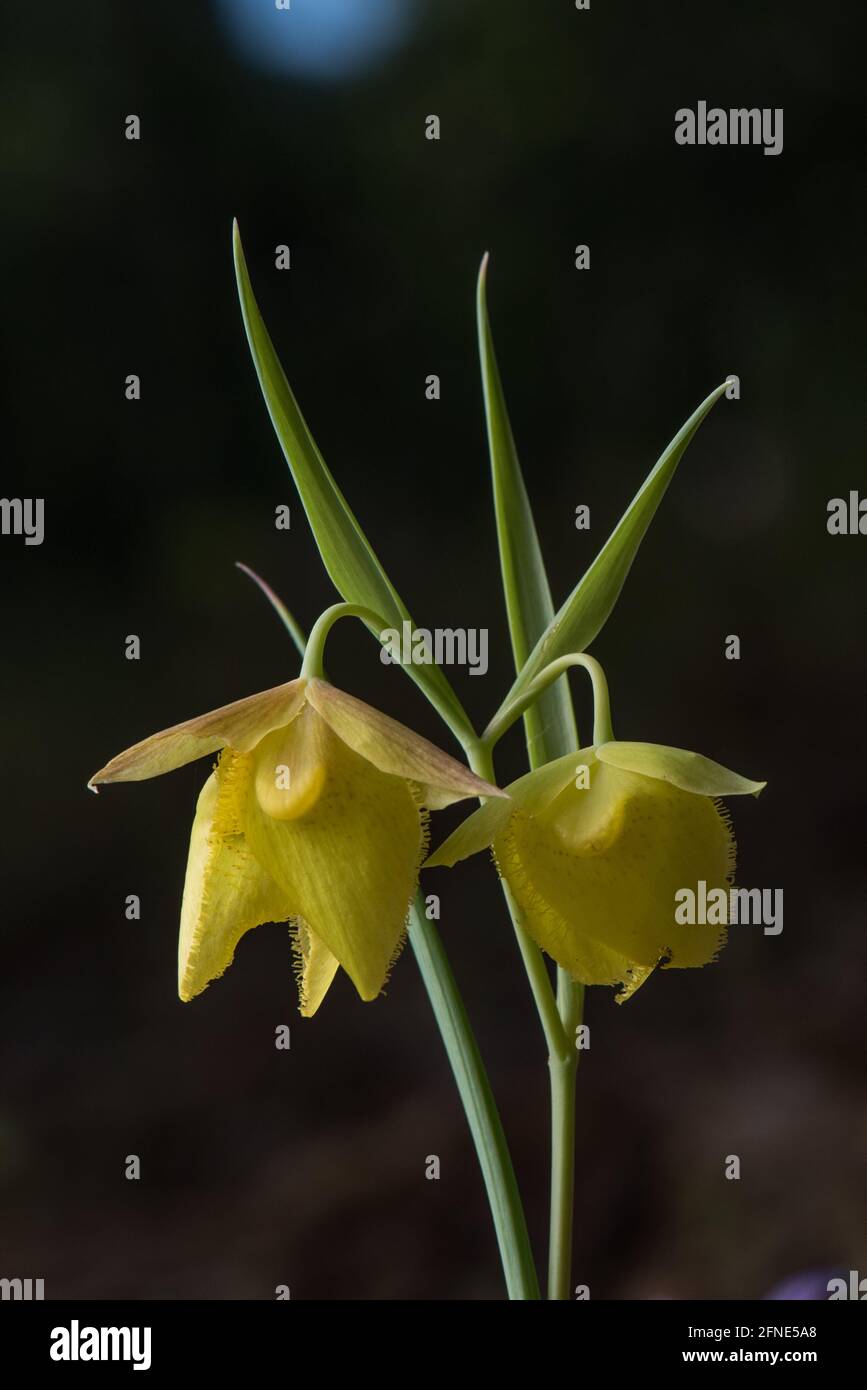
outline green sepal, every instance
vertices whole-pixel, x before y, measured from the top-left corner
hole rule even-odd
[[[594,749],[588,748],[564,756],[526,774],[509,785],[503,798],[488,800],[461,823],[456,829],[425,862],[423,867],[451,866],[492,845],[493,841],[506,827],[515,809],[538,815],[576,778],[579,767],[593,765]]]
[[[750,780],[699,754],[685,750],[651,743],[612,741],[596,748],[596,755],[599,761],[620,769],[658,779],[697,795],[716,797],[751,794],[757,797],[767,784]]]

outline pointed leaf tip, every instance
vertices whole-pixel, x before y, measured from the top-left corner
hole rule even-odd
[[[298,622],[285,604],[267,582],[250,567],[243,562],[235,561],[235,566],[255,583],[279,617],[284,625],[303,660],[306,649],[306,637]]]
[[[688,446],[703,420],[725,391],[728,383],[724,382],[715,388],[695,410],[664,450],[606,542],[579,582],[553,618],[524,663],[520,673],[507,697],[508,702],[520,694],[546,664],[566,653],[584,651],[601,631],[612,612],[645,534]]]
[[[240,239],[236,229],[234,255],[238,293],[250,351],[272,424],[296,485],[326,571],[343,599],[379,613],[390,624],[399,627],[409,615],[322,457],[290,387],[256,302]],[[437,707],[446,709],[454,724],[469,730],[469,719],[440,666],[418,664],[406,670]]]
[[[497,362],[487,305],[486,278],[489,257],[486,251],[480,270],[477,295],[477,322],[480,362],[500,561],[513,656],[519,671],[554,619],[554,609],[544,561],[510,423]],[[528,715],[526,723],[533,759],[543,761],[576,747],[577,736],[567,680],[548,689]]]

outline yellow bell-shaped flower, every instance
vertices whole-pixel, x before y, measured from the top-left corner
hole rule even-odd
[[[628,998],[658,965],[695,968],[714,960],[725,941],[725,927],[708,924],[689,925],[676,920],[677,892],[703,881],[710,889],[729,889],[735,870],[735,846],[728,817],[715,798],[760,792],[765,784],[746,780],[698,754],[651,744],[612,741],[554,761],[508,786],[509,801],[489,801],[465,821],[427,861],[426,866],[450,865],[489,845],[517,903],[527,932],[557,963],[583,984],[622,985],[618,1000]]]
[[[193,825],[181,915],[178,982],[181,1000],[191,999],[228,968],[242,934],[263,922],[293,920],[302,1015],[313,1016],[341,965],[365,1001],[379,994],[403,942],[408,912],[426,842],[426,813],[465,797],[505,795],[409,729],[322,680],[300,678],[156,734],[115,757],[91,779],[90,785],[150,778],[222,749],[220,759],[201,792]]]

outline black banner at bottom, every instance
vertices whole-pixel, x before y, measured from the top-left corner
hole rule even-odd
[[[377,1361],[398,1352],[390,1303],[317,1303],[289,1300],[282,1302],[0,1302],[0,1332],[4,1364],[57,1377],[96,1377],[109,1366],[115,1376],[139,1373],[155,1380],[192,1369],[198,1375],[261,1372],[265,1366],[303,1373],[305,1356],[316,1357],[332,1375],[344,1360],[354,1371],[368,1370],[373,1347]],[[427,1379],[440,1361],[446,1374],[454,1374],[456,1346],[449,1334],[451,1320],[470,1336],[461,1355],[464,1366],[473,1340],[482,1331],[486,1357],[501,1347],[510,1358],[527,1333],[559,1331],[568,1335],[577,1366],[590,1356],[628,1369],[623,1356],[642,1370],[709,1365],[814,1366],[825,1371],[849,1364],[863,1344],[864,1314],[843,1302],[586,1302],[536,1311],[512,1308],[500,1323],[506,1303],[399,1303],[400,1342],[417,1330],[412,1359],[417,1370],[421,1353]]]

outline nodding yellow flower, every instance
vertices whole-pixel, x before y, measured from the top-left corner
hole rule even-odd
[[[313,1016],[341,965],[365,1001],[377,997],[401,948],[411,899],[426,846],[426,813],[465,797],[505,795],[404,726],[322,680],[300,678],[156,734],[113,758],[88,784],[149,779],[219,750],[221,756],[200,794],[192,830],[181,916],[177,983],[181,1000],[189,1001],[229,967],[241,935],[263,922],[292,921],[302,1015]]]
[[[557,963],[583,984],[621,985],[618,1002],[630,996],[658,966],[695,968],[714,960],[725,941],[725,929],[717,925],[688,925],[676,921],[676,892],[704,881],[708,888],[729,888],[735,869],[735,845],[728,816],[717,797],[759,793],[766,784],[749,781],[698,754],[652,744],[611,741],[559,759],[519,779],[507,788],[510,800],[489,801],[464,821],[424,866],[450,865],[488,846],[517,903],[527,932]]]

